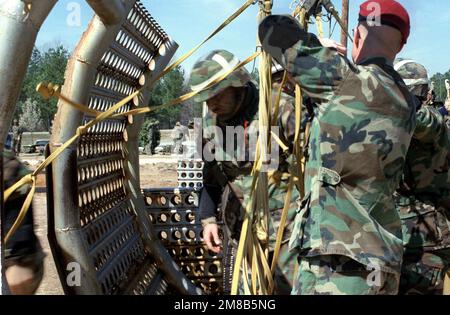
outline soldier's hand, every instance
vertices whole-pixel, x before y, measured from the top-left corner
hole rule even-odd
[[[433,94],[432,92],[428,92],[427,95],[427,97],[424,103],[425,105],[429,105],[433,103]]]
[[[347,48],[341,44],[331,39],[327,38],[319,38],[319,40],[324,47],[328,48],[332,48],[337,50],[340,55],[345,56],[346,56],[347,52]]]
[[[215,253],[220,253],[221,251],[221,246],[222,242],[219,236],[219,230],[218,225],[214,223],[210,223],[205,226],[203,232],[203,238],[206,244],[207,248]]]
[[[450,99],[447,99],[445,103],[445,107],[448,112],[450,112]]]

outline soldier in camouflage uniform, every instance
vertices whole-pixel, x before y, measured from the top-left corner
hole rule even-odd
[[[424,105],[417,111],[417,124],[406,159],[404,177],[396,194],[396,205],[402,220],[403,238],[405,248],[399,294],[442,294],[444,277],[449,267],[450,257],[450,174],[449,170],[450,146],[450,130],[443,116],[436,107],[429,105]],[[411,60],[400,59],[395,62],[395,67],[411,91],[422,103],[426,103],[428,90],[428,75],[425,67]]]
[[[184,126],[182,126],[180,122],[177,122],[173,130],[172,129],[171,137],[173,141],[174,146],[173,151],[174,154],[182,154],[183,152],[183,141],[185,141],[188,136],[188,134],[186,135],[185,133]]]
[[[299,268],[292,294],[397,294],[403,253],[401,222],[392,196],[400,181],[406,154],[415,126],[415,100],[393,67],[395,56],[406,42],[409,34],[409,15],[398,2],[387,0],[373,0],[361,4],[359,24],[355,31],[352,56],[355,64],[340,55],[337,50],[323,47],[315,35],[307,33],[296,20],[288,16],[270,16],[263,20],[259,27],[259,36],[264,49],[286,69],[291,77],[317,105],[310,133],[308,159],[306,163],[305,180],[306,194],[296,216],[290,243],[291,249],[299,254]],[[376,26],[368,26],[368,16],[376,17],[380,24]],[[377,3],[381,9],[373,11],[369,8]]]
[[[219,235],[216,216],[219,203],[221,203],[228,236],[232,238],[235,245],[240,236],[240,230],[245,209],[249,200],[252,179],[250,175],[253,165],[251,155],[256,150],[251,145],[251,139],[256,139],[258,131],[258,118],[259,92],[246,69],[242,68],[232,73],[229,77],[213,87],[198,94],[194,100],[198,102],[206,102],[209,109],[203,119],[203,136],[204,148],[215,151],[215,156],[220,158],[205,161],[204,174],[204,188],[202,192],[200,203],[200,215],[204,229],[203,236],[208,248],[217,253],[221,251]],[[279,135],[282,141],[287,144],[291,144],[291,150],[276,157],[279,161],[279,168],[270,173],[269,196],[269,209],[270,213],[269,228],[269,249],[273,251],[286,193],[289,176],[289,160],[291,156],[295,126],[294,103],[292,97],[283,93],[277,123],[280,128]],[[191,74],[189,83],[193,91],[200,90],[212,80],[240,62],[230,53],[224,50],[214,50],[195,64]],[[275,282],[275,294],[289,294],[291,289],[296,261],[294,256],[288,250],[287,244],[292,226],[292,222],[297,205],[296,201],[299,197],[298,191],[294,189],[293,193],[279,258]],[[240,127],[243,132],[240,136],[233,135],[235,147],[231,152],[227,151],[225,141],[229,132],[228,127]],[[224,135],[222,141],[210,147],[215,137],[215,126]],[[239,145],[239,140],[244,142],[242,146]]]
[[[13,123],[12,129],[13,137],[13,142],[12,151],[17,155],[21,154],[20,153],[21,147],[21,142],[23,131],[21,127],[19,125],[18,121],[15,119]]]
[[[22,224],[5,245],[5,274],[9,289],[12,294],[23,294],[27,295],[35,293],[43,277],[43,261],[44,255],[40,244],[34,232],[33,212],[31,206]],[[4,181],[4,189],[6,190],[23,177],[29,173],[22,163],[17,159],[12,151],[12,147],[6,147],[3,153]],[[5,204],[5,230],[9,231],[17,217],[28,193],[28,187],[23,187],[15,192],[8,200]],[[13,141],[7,141],[8,144]]]
[[[146,150],[148,155],[149,154],[151,155],[155,154],[155,149],[159,144],[161,135],[159,127],[159,121],[157,120],[152,120],[149,125],[148,128],[148,142]]]

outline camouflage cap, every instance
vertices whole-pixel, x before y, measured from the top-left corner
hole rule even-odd
[[[210,83],[240,63],[240,61],[231,53],[225,50],[214,50],[196,62],[192,70],[189,81],[189,85],[192,91],[200,91]],[[229,87],[241,87],[246,85],[251,79],[249,72],[243,67],[242,67],[231,73],[226,79],[225,79],[211,88],[201,92],[194,97],[195,102],[203,102],[217,95]]]
[[[429,83],[428,74],[426,68],[422,65],[412,60],[408,59],[402,59],[400,58],[395,60],[394,65],[395,70],[400,74],[408,88],[411,93],[417,96],[426,98],[429,90]]]

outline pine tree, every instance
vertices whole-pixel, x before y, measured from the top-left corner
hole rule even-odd
[[[26,76],[23,83],[15,116],[17,118],[21,116],[23,112],[22,106],[29,99],[35,102],[39,105],[41,122],[45,130],[49,130],[51,122],[53,119],[57,109],[57,99],[45,100],[36,92],[36,86],[43,81],[50,82],[61,85],[64,83],[64,74],[69,56],[68,50],[62,46],[58,46],[41,52],[36,48],[33,51],[31,59],[28,68]]]
[[[444,74],[438,73],[431,77],[430,82],[435,82],[435,91],[437,98],[438,101],[444,102],[447,97],[447,93],[445,85],[445,79],[449,79],[450,81],[450,70]]]

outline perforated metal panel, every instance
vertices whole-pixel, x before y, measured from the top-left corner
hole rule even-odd
[[[138,150],[136,137],[129,139],[129,133],[136,136],[140,124],[135,124],[132,118],[124,116],[105,120],[92,127],[78,139],[75,151],[67,152],[64,163],[60,158],[52,168],[52,181],[56,182],[52,188],[55,198],[55,240],[53,246],[60,273],[64,276],[66,264],[72,261],[79,262],[84,270],[81,288],[68,288],[63,281],[66,292],[78,294],[166,294],[179,291],[195,292],[195,288],[175,279],[173,273],[184,279],[183,274],[173,266],[166,268],[161,261],[161,252],[165,249],[152,239],[149,222],[145,214],[143,198],[135,193],[139,184],[138,178],[130,178],[135,168],[139,169],[136,160]],[[86,91],[88,107],[98,111],[105,111],[129,95],[146,85],[145,80],[165,67],[175,52],[176,47],[139,1],[127,0],[126,5],[129,12],[125,21],[119,26],[106,26],[94,18],[71,59],[66,76],[69,83],[62,91],[67,97],[84,98],[83,92],[77,93],[74,78],[84,77],[94,85],[79,85]],[[81,116],[78,111],[72,116],[60,106],[57,117],[58,134],[72,134],[74,126],[87,123],[95,118],[88,115]],[[95,73],[79,70],[84,64],[77,66],[77,52],[93,58],[90,65],[98,63]],[[135,98],[116,112],[122,113],[143,105],[147,96],[146,92]],[[102,43],[102,54],[95,52],[97,39]],[[91,49],[83,50],[88,45]]]
[[[165,246],[170,254],[192,282],[209,294],[223,294],[223,255],[214,253],[208,250],[203,243],[202,234],[202,226],[198,216],[198,203],[200,190],[192,189],[144,189],[143,192],[146,202],[148,214],[158,236]]]
[[[134,294],[156,293],[163,294],[167,288],[167,284],[160,275],[148,252],[144,248],[136,221],[136,216],[131,206],[124,185],[125,177],[124,166],[125,160],[124,147],[127,140],[126,129],[128,123],[127,116],[119,119],[110,119],[94,126],[78,142],[78,193],[81,223],[101,288],[104,294],[119,293],[123,291]],[[139,89],[141,85],[139,81],[149,65],[154,51],[159,48],[167,36],[138,1],[130,12],[126,21],[108,51],[104,53],[99,66],[95,82],[89,97],[89,107],[96,110],[105,111],[122,99]],[[132,100],[117,112],[127,112],[135,106]],[[130,281],[140,272],[141,281],[130,286]],[[84,117],[85,124],[93,117]]]
[[[201,189],[203,186],[203,172],[204,162],[201,160],[180,160],[178,163],[177,173],[178,171],[178,184],[179,188]]]

